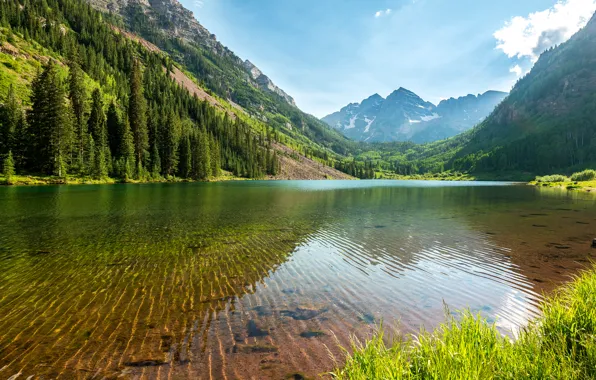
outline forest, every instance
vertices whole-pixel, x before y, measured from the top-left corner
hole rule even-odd
[[[256,133],[251,127],[191,95],[168,76],[172,64],[168,57],[148,50],[117,33],[103,20],[102,15],[81,1],[59,0],[44,2],[27,2],[9,1],[0,3],[1,27],[5,29],[8,44],[20,38],[32,44],[38,44],[57,54],[40,67],[31,83],[20,96],[11,82],[0,109],[0,154],[5,172],[32,173],[62,177],[68,174],[87,176],[99,179],[109,176],[116,178],[142,180],[173,177],[205,180],[219,175],[221,168],[239,177],[259,178],[265,175],[275,175],[279,167],[277,153],[270,147],[276,136],[272,129]],[[65,64],[55,57],[67,57]]]

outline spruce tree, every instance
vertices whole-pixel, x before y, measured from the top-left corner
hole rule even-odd
[[[149,146],[146,115],[147,109],[146,100],[143,93],[143,88],[141,68],[139,62],[135,61],[132,68],[130,78],[130,90],[128,116],[133,139],[134,153],[137,164],[142,168],[146,156],[146,152]]]
[[[180,177],[185,178],[189,178],[192,170],[192,158],[190,138],[187,134],[180,140],[179,157],[179,168],[178,173]]]
[[[198,172],[198,178],[202,180],[208,179],[211,174],[211,157],[209,140],[208,133],[204,129],[199,132],[199,142],[198,146],[199,150],[199,154],[198,165],[199,163]]]
[[[50,62],[34,81],[32,85],[32,107],[28,114],[28,122],[32,138],[32,152],[36,152],[32,159],[32,169],[44,173],[65,176],[66,160],[72,144],[72,120],[65,102],[65,93],[54,63]]]
[[[108,108],[106,118],[107,140],[109,148],[113,158],[117,159],[121,158],[124,154],[121,149],[121,143],[124,137],[122,133],[124,132],[123,124],[119,115],[116,104],[113,102],[111,102]]]
[[[14,87],[10,84],[7,96],[4,102],[4,104],[0,105],[0,157],[7,155],[10,150],[14,149],[16,135],[16,131],[18,124],[21,120],[23,115],[21,107],[14,90]]]
[[[5,178],[7,184],[12,184],[12,178],[15,174],[15,166],[13,158],[12,151],[9,151],[8,154],[4,160],[3,165],[3,174]]]
[[[221,160],[220,157],[220,149],[219,144],[216,139],[210,136],[210,142],[209,146],[211,155],[210,164],[210,175],[214,177],[218,177],[220,173]]]
[[[160,154],[162,162],[162,167],[163,173],[167,176],[173,175],[178,165],[178,156],[179,140],[181,125],[179,117],[170,109],[165,119],[162,123],[161,142],[162,149]]]
[[[85,111],[87,98],[87,94],[84,82],[84,73],[76,59],[72,59],[69,63],[69,77],[68,75],[69,93],[68,95],[70,100],[74,117],[74,126],[76,142],[76,160],[77,164],[80,169],[85,166],[84,158],[85,154],[87,135],[85,124]]]
[[[95,141],[96,146],[106,147],[107,143],[106,132],[106,116],[103,107],[103,98],[100,89],[95,89],[92,94],[92,103],[88,121],[88,131]]]

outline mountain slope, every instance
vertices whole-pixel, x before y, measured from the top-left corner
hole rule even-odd
[[[326,116],[322,120],[348,137],[355,140],[371,142],[408,141],[419,143],[430,142],[450,137],[469,129],[484,119],[507,94],[502,92],[490,91],[476,96],[470,95],[456,99],[452,98],[441,102],[438,106],[424,100],[409,90],[401,88],[392,93],[385,99],[376,94],[360,103],[353,103],[330,115]]]
[[[526,171],[539,174],[557,171],[567,171],[592,165],[596,167],[596,14],[587,25],[568,41],[543,53],[529,74],[517,83],[506,100],[502,102],[488,118],[470,133],[470,140],[457,154],[452,163],[454,169],[484,171],[507,170]]]
[[[0,162],[12,151],[19,173],[72,175],[83,176],[147,179],[169,178],[174,175],[180,178],[206,179],[217,176],[221,168],[243,177],[259,178],[265,175],[302,179],[349,177],[324,164],[335,166],[339,156],[298,134],[298,139],[274,130],[210,91],[205,91],[183,66],[175,62],[155,45],[124,30],[121,23],[95,10],[81,0],[49,0],[44,7],[16,0],[8,0],[0,5],[0,38]],[[63,123],[46,123],[29,110],[36,99],[30,97],[40,70],[58,86],[53,99],[59,106]],[[39,124],[50,139],[62,134],[59,151],[50,146],[53,160],[40,160],[34,146],[43,146],[34,131]],[[136,87],[139,109],[147,112],[132,113],[133,83]],[[129,143],[134,142],[134,157],[129,149]],[[70,78],[75,71],[79,80]],[[36,89],[41,95],[46,87]],[[76,86],[77,99],[72,95]],[[63,92],[70,92],[68,96],[59,95]],[[79,113],[75,104],[81,104]],[[313,159],[303,158],[301,153]],[[131,133],[132,141],[126,136]]]
[[[242,60],[217,40],[216,36],[212,34],[195,19],[192,12],[186,9],[177,0],[86,0],[96,8],[109,12],[114,18],[119,19],[120,26],[154,44],[183,66],[199,80],[201,86],[233,104],[241,107],[254,118],[266,123],[281,133],[300,141],[319,157],[323,156],[324,148],[328,148],[342,155],[352,148],[352,143],[318,119],[299,110],[291,97],[277,86],[264,74],[249,61]]]

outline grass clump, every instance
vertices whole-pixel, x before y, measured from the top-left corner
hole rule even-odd
[[[336,379],[581,379],[596,378],[596,269],[580,275],[575,281],[563,287],[543,303],[541,316],[520,331],[516,341],[500,335],[495,326],[478,315],[463,311],[457,318],[452,316],[433,332],[422,331],[418,336],[400,340],[389,345],[385,343],[382,329],[371,339],[363,344],[353,339],[352,349],[353,353],[348,355],[344,366],[335,370],[332,374]]]
[[[549,175],[540,177],[536,177],[535,181],[538,182],[569,182],[570,180],[569,178],[563,175],[557,174],[553,174],[555,175]]]
[[[574,173],[571,177],[572,182],[573,181],[591,181],[596,180],[596,170],[594,170],[589,169],[581,172]]]

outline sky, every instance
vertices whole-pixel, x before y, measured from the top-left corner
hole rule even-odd
[[[596,9],[596,0],[284,0],[180,0],[183,5],[194,12],[195,17],[222,43],[243,59],[249,59],[277,85],[294,98],[301,109],[318,117],[334,112],[351,102],[359,102],[376,92],[384,97],[402,86],[436,104],[442,99],[480,93],[490,90],[509,91],[518,79],[529,71],[542,51],[566,40],[587,22]]]

